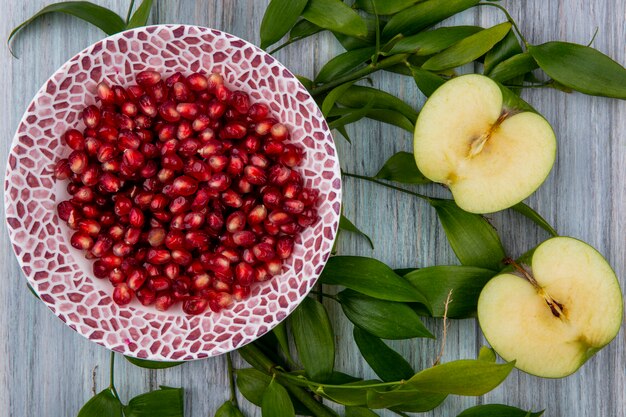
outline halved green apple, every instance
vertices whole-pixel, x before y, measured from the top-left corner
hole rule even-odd
[[[543,182],[548,175],[554,163],[556,152],[556,138],[550,124],[525,103],[487,77],[475,74],[459,76],[447,82],[434,92],[424,105],[417,120],[414,137],[414,154],[418,168],[430,180],[448,185],[458,206],[470,213],[490,213],[508,208],[520,202],[534,192]]]
[[[543,377],[556,378],[572,374],[594,354],[612,340],[618,333],[623,317],[623,302],[621,290],[615,273],[600,253],[582,241],[567,237],[556,237],[543,242],[533,252],[529,265],[510,262],[514,265],[513,272],[500,274],[490,280],[481,292],[478,303],[478,317],[483,333],[495,351],[506,361],[516,360],[516,367],[525,372]]]

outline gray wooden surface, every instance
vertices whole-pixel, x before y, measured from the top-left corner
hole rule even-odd
[[[527,201],[550,221],[561,234],[582,238],[606,255],[626,285],[626,185],[626,102],[546,90],[527,90],[525,97],[553,124],[559,139],[557,164],[544,186]],[[2,221],[0,263],[5,268],[0,293],[0,408],[2,416],[74,416],[91,395],[93,367],[97,390],[108,386],[108,351],[73,332],[29,293],[13,253]],[[536,409],[547,408],[546,416],[575,417],[626,417],[626,344],[623,330],[611,345],[597,355],[575,375],[562,380],[544,380],[514,371],[504,384],[482,399],[453,397],[429,416],[451,416],[476,403],[502,403]],[[340,246],[341,253],[373,256],[397,267],[454,263],[454,258],[431,208],[416,199],[351,179],[345,180],[345,214],[372,237],[377,247],[373,252],[361,240],[343,236]],[[13,46],[21,59],[14,59],[0,41],[0,97],[1,131],[0,160],[5,161],[12,137],[25,107],[47,77],[72,55],[105,35],[98,30],[71,17],[47,17],[25,30]],[[593,45],[624,64],[626,60],[626,3],[622,0],[539,0],[503,1],[533,44],[557,38],[587,44],[596,27],[600,29]],[[123,360],[117,360],[116,384],[122,397],[126,399],[164,384],[186,388],[186,416],[210,416],[229,395],[223,357],[186,364],[170,370],[150,371],[135,368]],[[196,24],[217,28],[258,43],[258,29],[267,0],[159,0],[152,14],[150,22]],[[344,170],[371,175],[394,152],[411,149],[411,136],[399,129],[368,121],[351,128],[353,146],[337,139]],[[276,56],[294,72],[311,77],[329,57],[341,49],[331,36],[321,36],[290,46]],[[493,216],[509,253],[516,256],[547,237],[519,215],[507,212]],[[484,341],[474,319],[452,322],[444,359],[473,358]],[[368,377],[374,374],[358,357],[349,326],[335,306],[330,305],[340,349],[336,363],[337,369]],[[13,27],[47,4],[49,0],[1,0],[0,38],[4,41]],[[417,368],[432,365],[438,347],[437,342],[414,341],[391,344],[409,358]],[[423,101],[410,79],[386,74],[374,75],[375,84],[417,105]],[[503,20],[495,9],[480,8],[454,18],[454,23],[490,25]],[[121,0],[101,0],[97,2],[123,14],[129,2]],[[260,416],[260,412],[242,400],[247,416]],[[441,333],[441,323],[434,321],[426,323],[437,335]]]

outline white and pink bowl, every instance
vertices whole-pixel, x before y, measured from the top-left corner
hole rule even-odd
[[[341,182],[338,158],[330,131],[317,105],[295,76],[280,63],[260,49],[237,37],[210,28],[182,25],[159,25],[130,30],[107,38],[87,48],[68,61],[45,82],[30,104],[16,132],[9,155],[5,179],[5,205],[8,228],[14,250],[28,282],[52,312],[78,333],[95,342],[122,354],[144,359],[169,361],[192,360],[218,355],[239,348],[268,332],[294,310],[316,282],[330,254],[339,224],[341,197]],[[56,204],[68,198],[65,181],[56,182],[52,170],[56,162],[71,152],[60,138],[69,127],[84,128],[80,115],[84,106],[95,103],[96,85],[102,81],[123,86],[133,84],[135,74],[145,69],[155,69],[166,76],[178,71],[187,74],[194,72],[221,72],[228,87],[248,92],[253,102],[267,103],[275,116],[290,128],[291,140],[305,146],[306,156],[300,170],[307,186],[320,190],[319,221],[305,230],[297,240],[293,255],[285,262],[282,274],[253,287],[251,297],[217,313],[209,312],[199,316],[186,316],[178,304],[165,313],[143,305],[136,301],[126,306],[115,305],[111,297],[112,287],[108,280],[93,277],[91,263],[69,244],[70,230],[56,215]]]

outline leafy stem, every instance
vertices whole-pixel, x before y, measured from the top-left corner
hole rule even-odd
[[[330,82],[311,89],[310,94],[315,97],[325,93],[344,83],[357,80],[377,71],[397,65],[403,62],[408,58],[409,54],[397,54],[381,60],[375,63],[373,62],[363,68],[349,73],[337,78]]]
[[[515,31],[523,42],[527,48],[529,44],[523,35],[514,19],[512,17],[504,7],[498,4],[492,3],[479,3],[478,6],[489,6],[494,7],[502,11],[505,15],[507,19],[511,24]]]
[[[234,369],[230,352],[226,353],[226,358],[228,374],[229,381],[230,395],[230,400],[237,408],[238,405],[236,393],[236,389],[234,375]]]
[[[132,13],[134,6],[135,0],[131,0],[130,3],[130,5],[127,14],[126,19],[125,21],[127,25],[130,21],[131,15],[132,17]]]
[[[114,382],[114,374],[115,356],[115,352],[111,350],[110,359],[110,383],[109,388],[117,399],[121,401],[120,397],[116,389]]]
[[[275,48],[270,51],[266,52],[269,54],[273,54],[290,45],[291,44],[296,42],[304,38],[291,38],[287,40],[287,41]]]
[[[376,179],[372,177],[355,174],[351,173],[343,172],[342,175],[348,177],[359,179],[370,182],[387,187],[391,189],[405,193],[422,199],[429,202],[433,200],[432,198],[403,188],[392,185]]]

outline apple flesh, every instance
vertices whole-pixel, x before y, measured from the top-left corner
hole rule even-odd
[[[481,292],[478,303],[478,317],[482,331],[494,350],[506,361],[516,360],[516,368],[541,377],[558,378],[572,374],[594,354],[613,339],[619,331],[623,314],[623,302],[621,290],[616,275],[601,254],[585,243],[569,237],[557,237],[548,240],[539,245],[532,254],[531,265],[515,264],[514,272],[500,274],[490,280]]]
[[[541,116],[520,106],[521,100],[510,100],[511,94],[505,95],[497,83],[482,75],[471,74],[458,77],[447,82],[434,92],[422,108],[417,121],[414,137],[414,154],[417,166],[426,177],[449,187],[458,206],[471,213],[490,213],[508,208],[520,202],[534,192],[543,182],[548,175],[554,163],[556,152],[556,139],[550,124]]]

